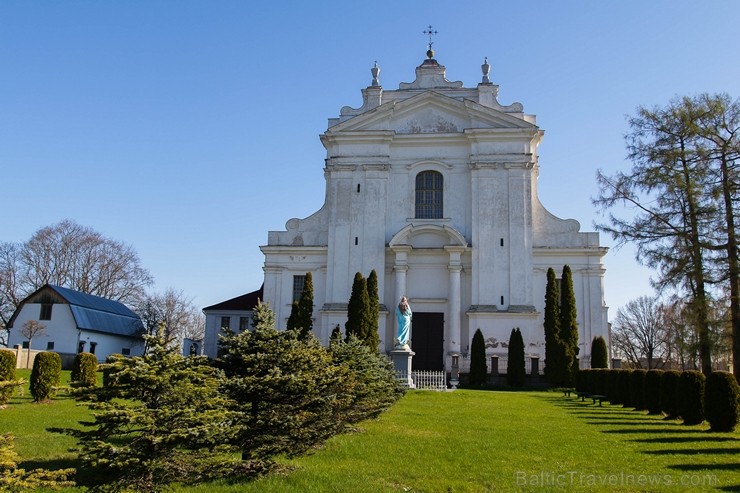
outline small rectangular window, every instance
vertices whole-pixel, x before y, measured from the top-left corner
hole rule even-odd
[[[239,320],[239,332],[243,332],[249,329],[249,318],[247,317],[240,317]]]
[[[54,341],[48,341],[47,344],[47,351],[55,350],[54,349]]]
[[[306,275],[293,275],[293,296],[292,301],[298,302],[300,300],[305,283]]]
[[[500,240],[500,246],[502,246],[503,248],[504,244],[504,240],[502,237]]]
[[[52,312],[52,307],[53,305],[49,303],[42,303],[40,309],[39,321],[40,320],[51,320]]]
[[[501,305],[504,305],[504,296],[501,296],[500,299]]]
[[[80,353],[84,352],[85,346],[85,341],[79,341],[78,346],[78,353]]]
[[[220,326],[222,330],[229,329],[231,328],[231,318],[227,316],[223,316],[222,318],[221,316],[221,324]]]
[[[29,341],[27,340],[22,342],[22,348],[24,349],[28,349],[29,347]]]
[[[90,342],[90,352],[91,354],[95,354],[97,343],[98,342]]]
[[[127,347],[123,347],[121,351],[121,354],[125,356],[129,356],[131,353],[131,349]]]

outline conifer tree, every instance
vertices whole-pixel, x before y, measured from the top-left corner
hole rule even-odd
[[[351,295],[348,304],[348,319],[345,325],[345,334],[346,340],[352,335],[365,342],[365,336],[367,320],[367,309],[369,305],[369,300],[367,292],[367,282],[360,272],[357,272],[354,278]]]
[[[267,304],[259,303],[254,310],[254,331],[227,334],[222,341],[223,354],[219,362],[227,377],[222,388],[233,404],[234,418],[229,426],[235,434],[229,441],[241,450],[242,468],[257,473],[269,470],[278,455],[297,456],[315,447],[340,430],[344,423],[335,418],[337,409],[342,406],[341,401],[349,398],[349,392],[343,387],[347,381],[347,368],[333,364],[329,351],[320,345],[314,337],[300,339],[294,331],[279,331],[275,329],[274,314]]]
[[[345,342],[338,338],[332,340],[329,350],[335,363],[345,367],[349,370],[345,383],[345,390],[349,391],[350,400],[344,401],[337,414],[336,419],[351,425],[367,419],[376,417],[403,396],[405,389],[399,385],[394,368],[386,358],[370,348],[354,336],[350,336],[349,340]]]
[[[560,342],[562,345],[562,352],[564,356],[564,363],[566,371],[564,385],[571,386],[573,381],[572,368],[579,352],[578,343],[577,311],[573,283],[572,273],[569,265],[564,265],[562,273],[562,288],[560,304]]]
[[[608,355],[607,346],[605,341],[603,337],[599,336],[593,339],[591,347],[591,368],[608,368]]]
[[[165,330],[161,327],[156,336],[145,336],[149,349],[145,356],[130,358],[114,358],[104,368],[107,373],[106,388],[85,388],[78,391],[93,399],[90,405],[94,420],[90,428],[60,430],[79,439],[80,459],[84,467],[95,472],[94,477],[101,482],[96,488],[105,491],[121,491],[127,488],[139,491],[161,491],[173,482],[188,484],[235,473],[235,463],[224,459],[232,429],[224,424],[234,421],[218,388],[223,382],[223,373],[210,365],[206,357],[182,357],[163,335]],[[109,400],[111,393],[122,399]]]
[[[50,489],[57,489],[75,486],[75,482],[68,479],[74,476],[75,469],[50,470],[36,469],[29,471],[17,467],[20,458],[14,449],[13,443],[14,437],[9,434],[0,435],[0,491],[14,491],[35,490],[43,488]]]
[[[379,319],[380,307],[378,289],[378,275],[374,268],[367,279],[368,308],[367,312],[366,331],[363,338],[367,346],[374,352],[378,352],[379,340]]]
[[[300,328],[298,320],[299,316],[298,314],[299,310],[299,306],[297,301],[293,301],[291,307],[291,311],[289,317],[287,321],[286,330],[296,330]]]
[[[313,317],[314,299],[312,277],[312,272],[307,272],[305,276],[305,280],[300,299],[298,303],[297,318],[297,326],[300,330],[300,335],[303,339],[313,332]]]
[[[471,348],[469,382],[471,386],[482,386],[486,384],[487,378],[487,366],[485,350],[485,343],[484,338],[480,329],[477,329],[472,339]]]
[[[524,342],[519,328],[514,328],[511,332],[508,349],[507,370],[507,382],[510,387],[520,387],[524,386],[526,373],[525,364]]]
[[[553,269],[549,268],[547,272],[547,282],[546,286],[544,320],[545,344],[545,366],[544,370],[546,378],[551,385],[555,386],[564,384],[565,367],[564,356],[559,336],[561,319],[560,314],[560,295],[558,283]]]

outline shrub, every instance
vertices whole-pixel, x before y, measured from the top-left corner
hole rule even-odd
[[[679,378],[678,397],[680,415],[685,425],[693,425],[702,423],[704,418],[703,405],[703,397],[706,378],[701,372],[692,370],[683,372]]]
[[[608,368],[608,355],[607,346],[605,341],[603,337],[599,336],[592,339],[591,352],[591,368]]]
[[[0,350],[0,405],[7,403],[13,393],[15,386],[10,382],[15,382],[16,378],[16,356],[13,351],[5,350]]]
[[[607,395],[611,404],[622,404],[619,379],[620,372],[623,370],[608,370],[607,375],[608,388],[607,389]]]
[[[595,389],[597,394],[604,395],[608,394],[608,370],[603,368],[593,369],[595,376]]]
[[[574,376],[574,387],[577,392],[585,392],[586,370],[581,368]]]
[[[50,352],[41,352],[36,355],[33,366],[30,381],[30,392],[36,402],[53,398],[60,383],[61,371],[61,359],[58,353]]]
[[[738,423],[738,400],[740,397],[740,390],[737,381],[732,373],[721,371],[715,371],[709,375],[706,380],[706,384],[704,396],[704,409],[706,418],[709,422],[712,431],[723,432],[732,432]]]
[[[624,407],[632,407],[632,397],[630,391],[631,374],[633,370],[627,369],[620,369],[618,378],[619,388],[619,398]]]
[[[91,353],[84,352],[77,354],[74,360],[70,378],[73,386],[86,387],[91,387],[95,386],[97,382],[97,378],[96,374],[98,365],[97,358]]]
[[[510,387],[523,387],[525,383],[525,366],[524,343],[520,330],[517,328],[511,331],[508,350],[507,369],[507,382]]]
[[[486,384],[487,378],[487,369],[485,349],[485,343],[481,330],[477,329],[473,337],[471,345],[470,365],[469,382],[471,386],[482,386]]]
[[[636,409],[634,410],[642,410],[646,409],[644,398],[644,382],[647,371],[643,369],[636,369],[631,372],[630,377],[629,391],[630,393],[630,405]]]
[[[666,414],[667,418],[675,419],[679,417],[678,402],[678,383],[681,373],[681,372],[674,370],[668,370],[661,373],[660,392],[660,407],[662,412]]]
[[[399,385],[393,365],[383,356],[374,351],[354,336],[350,336],[349,340],[345,342],[340,339],[333,340],[329,347],[329,352],[334,363],[349,370],[341,388],[347,394],[347,398],[335,406],[335,421],[354,424],[364,420],[374,418],[389,408],[404,395],[405,389]]]
[[[643,401],[645,406],[650,414],[661,414],[660,395],[660,389],[662,370],[652,369],[646,373],[643,388]]]

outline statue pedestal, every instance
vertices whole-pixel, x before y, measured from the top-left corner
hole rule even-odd
[[[390,353],[394,368],[401,381],[411,389],[415,388],[411,375],[412,371],[412,357],[416,354],[409,349],[394,349]]]

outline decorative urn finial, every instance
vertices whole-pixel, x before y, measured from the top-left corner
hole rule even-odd
[[[483,74],[482,81],[483,84],[490,84],[489,74],[490,72],[490,66],[488,63],[487,57],[484,57],[484,64],[481,65],[481,69]]]
[[[371,85],[374,86],[378,86],[380,85],[378,75],[379,77],[380,69],[378,66],[377,61],[375,61],[374,66],[371,70],[372,77],[373,77]]]

